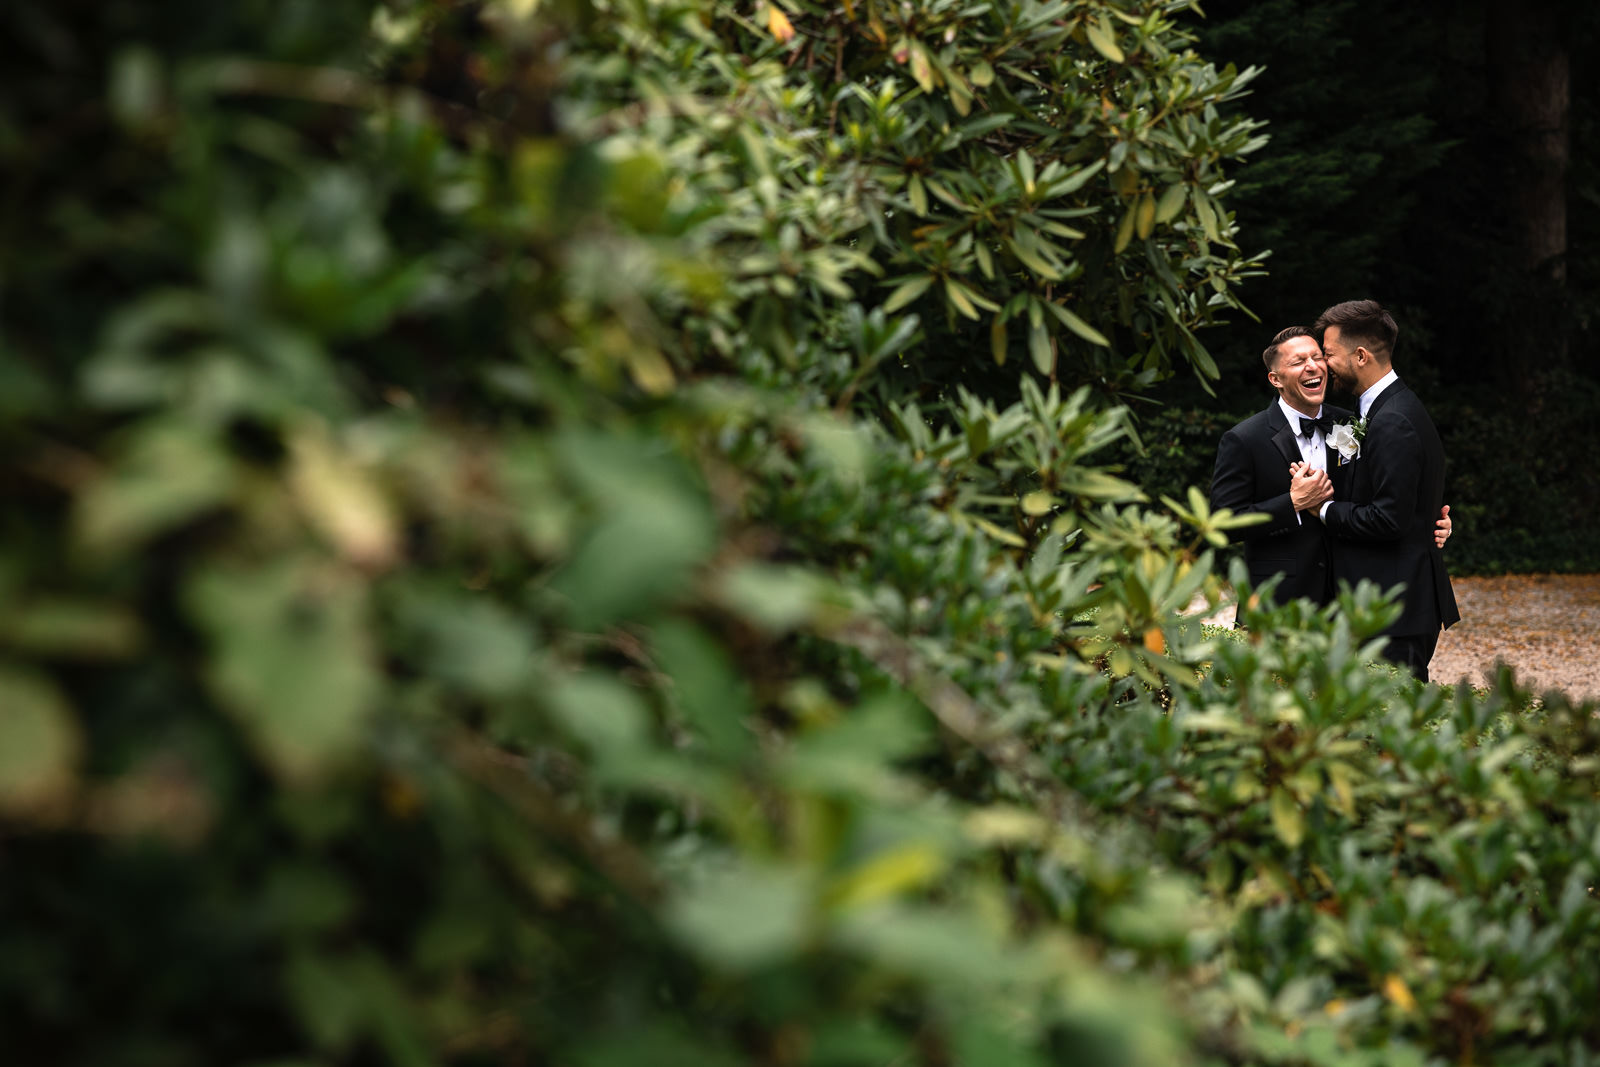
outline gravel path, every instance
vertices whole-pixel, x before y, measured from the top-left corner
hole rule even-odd
[[[1537,575],[1451,579],[1463,620],[1443,633],[1429,668],[1434,681],[1451,683],[1463,679],[1480,686],[1497,658],[1515,667],[1519,681],[1536,689],[1559,688],[1576,697],[1600,698],[1600,575]]]
[[[1487,684],[1496,660],[1503,659],[1514,668],[1521,683],[1538,691],[1558,687],[1574,697],[1600,699],[1600,575],[1535,574],[1494,577],[1460,577],[1451,579],[1463,621],[1443,632],[1429,669],[1433,681],[1450,685],[1464,679],[1473,685]],[[1207,617],[1206,621],[1228,626],[1233,622],[1232,606]],[[1198,598],[1190,610],[1205,610],[1204,598]]]

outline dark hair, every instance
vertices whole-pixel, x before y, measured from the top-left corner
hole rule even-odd
[[[1295,337],[1308,337],[1313,336],[1311,330],[1301,326],[1292,326],[1282,330],[1273,337],[1270,343],[1263,353],[1263,361],[1266,368],[1269,372],[1274,369],[1281,344]]]
[[[1339,326],[1342,339],[1354,346],[1365,347],[1384,365],[1390,363],[1399,328],[1390,314],[1376,300],[1356,300],[1339,303],[1325,310],[1312,326],[1319,335],[1330,326]]]

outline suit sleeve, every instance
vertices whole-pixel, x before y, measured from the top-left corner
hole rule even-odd
[[[1255,500],[1256,480],[1248,446],[1238,434],[1231,430],[1224,434],[1219,444],[1212,482],[1210,501],[1213,510],[1228,508],[1236,514],[1266,514],[1269,521],[1229,532],[1230,541],[1245,541],[1267,536],[1299,525],[1290,495],[1287,491],[1264,500]],[[1286,484],[1288,463],[1284,465]]]
[[[1373,489],[1370,501],[1359,503],[1335,500],[1328,506],[1324,520],[1330,532],[1343,539],[1367,542],[1390,542],[1399,540],[1406,531],[1407,519],[1415,509],[1422,472],[1423,451],[1420,439],[1408,419],[1400,416],[1373,421],[1362,444],[1362,462],[1372,464]]]

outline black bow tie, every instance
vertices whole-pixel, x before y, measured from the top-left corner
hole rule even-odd
[[[1315,429],[1320,428],[1325,436],[1331,431],[1331,419],[1327,415],[1315,419],[1302,417],[1299,419],[1300,429],[1300,435],[1309,439]]]

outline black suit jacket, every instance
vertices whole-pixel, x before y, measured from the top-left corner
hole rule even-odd
[[[1366,432],[1359,456],[1348,463],[1324,518],[1333,543],[1334,577],[1353,583],[1366,577],[1386,588],[1404,581],[1404,612],[1387,633],[1404,636],[1434,634],[1460,619],[1442,552],[1434,543],[1435,525],[1443,503],[1445,458],[1439,435],[1420,399],[1401,381],[1394,382],[1377,397],[1368,411]]]
[[[1225,433],[1219,443],[1210,496],[1212,509],[1227,508],[1239,514],[1260,513],[1268,516],[1268,521],[1230,533],[1232,540],[1244,542],[1245,561],[1252,583],[1258,585],[1276,574],[1285,575],[1275,594],[1279,602],[1305,597],[1321,605],[1331,601],[1334,585],[1328,533],[1313,514],[1297,516],[1290,497],[1289,465],[1303,459],[1295,439],[1298,427],[1291,428],[1276,398],[1267,409],[1244,420]],[[1323,413],[1337,421],[1348,421],[1350,412],[1324,404]],[[1330,477],[1338,474],[1333,466],[1337,453],[1328,446]]]

